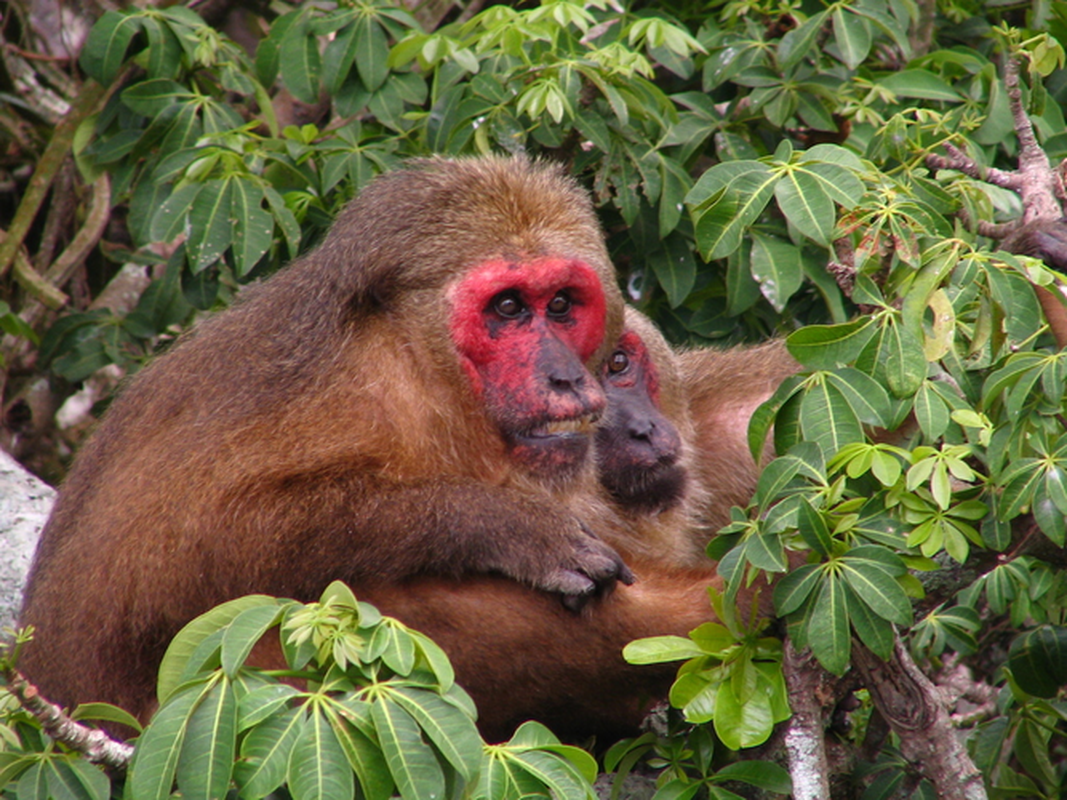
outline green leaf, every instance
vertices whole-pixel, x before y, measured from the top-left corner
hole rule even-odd
[[[829,556],[832,550],[833,541],[827,524],[821,513],[813,506],[807,497],[802,497],[798,507],[798,530],[801,536],[810,547],[822,556]]]
[[[849,151],[844,151],[847,155],[841,155],[842,148],[831,145],[819,145],[807,152],[810,159],[819,156],[835,160],[827,162],[805,162],[804,167],[819,182],[822,189],[833,201],[847,209],[854,207],[861,201],[865,192],[865,185],[856,175],[855,170],[862,170],[862,163],[853,164],[849,158]]]
[[[756,502],[761,505],[766,505],[772,500],[777,498],[781,491],[800,473],[801,465],[797,459],[785,457],[781,457],[771,462],[760,474],[755,495]]]
[[[241,741],[241,757],[234,766],[234,777],[242,798],[262,798],[272,793],[285,781],[288,764],[295,743],[303,730],[304,722],[304,710],[299,707],[285,709],[257,724]]]
[[[270,212],[262,207],[266,196],[262,189],[249,181],[241,179],[232,179],[231,212],[235,225],[232,245],[236,272],[239,277],[243,277],[249,273],[268,250],[273,242],[274,220]]]
[[[1058,460],[1056,465],[1045,468],[1044,483],[1047,494],[1061,513],[1067,514],[1067,472],[1061,465],[1064,461]]]
[[[581,774],[568,761],[553,753],[536,750],[529,750],[516,755],[516,760],[526,772],[532,775],[550,791],[552,796],[569,800],[592,800],[596,797],[591,787]]]
[[[221,647],[221,666],[226,675],[232,680],[235,676],[237,671],[244,663],[254,646],[268,629],[275,625],[282,613],[279,605],[263,605],[245,609],[239,613],[228,626],[223,636]]]
[[[765,692],[757,691],[751,694],[743,704],[734,693],[730,681],[724,681],[719,687],[716,698],[714,724],[716,733],[726,746],[733,750],[756,746],[765,742],[773,731],[774,722],[769,698]]]
[[[927,363],[920,339],[905,326],[890,321],[885,328],[884,355],[886,362],[886,378],[891,392],[898,398],[911,397],[918,389],[927,374]]]
[[[777,178],[768,165],[755,161],[734,161],[716,165],[703,174],[686,197],[695,226],[696,241],[701,252],[707,260],[725,257],[740,246],[744,232],[761,214],[772,196]]]
[[[185,232],[187,214],[205,184],[193,182],[185,184],[172,193],[163,203],[152,217],[150,229],[150,236],[153,242],[169,242]]]
[[[921,69],[908,69],[902,71],[891,73],[877,81],[878,85],[893,92],[900,97],[918,98],[937,101],[960,102],[962,98],[952,87],[934,73]]]
[[[327,711],[331,724],[351,767],[356,775],[365,800],[386,800],[393,796],[394,783],[390,775],[385,756],[376,742],[372,741],[359,725],[353,724],[351,717],[351,702],[343,706],[346,711],[342,714],[335,713],[335,707],[328,707]],[[368,706],[367,713],[369,719],[370,712]]]
[[[133,715],[121,708],[107,703],[95,702],[79,704],[70,714],[72,719],[80,721],[88,720],[114,722],[127,726],[139,732],[143,730],[141,723]]]
[[[873,319],[869,317],[861,317],[847,323],[832,325],[808,325],[800,328],[789,335],[786,339],[786,346],[792,356],[806,366],[815,369],[832,369],[855,360],[877,330]]]
[[[188,217],[189,223],[186,250],[191,272],[196,275],[216,262],[232,242],[234,233],[234,221],[231,214],[232,179],[220,179],[206,181],[190,208]]]
[[[820,586],[820,581],[823,571],[819,565],[813,564],[806,564],[789,572],[778,581],[774,588],[774,605],[778,616],[785,616],[792,613],[801,607],[811,594],[815,590]]]
[[[660,169],[662,181],[662,188],[659,201],[659,234],[661,238],[666,238],[678,226],[684,207],[684,200],[692,184],[691,180],[687,171],[673,159],[660,156]],[[687,242],[686,250],[691,261],[692,251]]]
[[[388,65],[389,47],[387,37],[384,31],[377,21],[366,17],[361,17],[357,20],[355,34],[356,50],[355,65],[365,88],[374,92],[383,85],[391,72]]]
[[[785,175],[775,186],[775,196],[782,212],[799,231],[823,246],[829,246],[836,222],[836,210],[833,201],[824,189],[822,183],[806,171],[793,169],[788,171]]]
[[[671,307],[675,308],[688,298],[695,284],[697,273],[697,267],[693,252],[687,240],[681,235],[672,233],[664,242],[662,247],[650,254],[647,262],[652,269],[660,286],[664,289]]]
[[[999,520],[1008,521],[1019,515],[1031,501],[1038,485],[1044,475],[1040,462],[1036,459],[1024,458],[1015,460],[1005,471],[998,481],[999,485],[1003,487],[1003,492],[999,500]]]
[[[225,677],[213,684],[208,693],[202,696],[189,718],[177,768],[177,783],[183,798],[201,798],[208,800],[225,796],[228,788],[233,767],[236,743],[237,704],[232,685]]]
[[[833,12],[832,16],[833,20],[834,40],[841,54],[841,58],[849,69],[855,69],[866,59],[872,45],[872,34],[867,20],[851,12],[845,6],[838,6]]]
[[[133,797],[145,800],[164,800],[170,797],[181,751],[191,716],[208,687],[202,684],[191,686],[175,695],[159,709],[138,741],[136,755],[128,778],[127,787]]]
[[[390,772],[403,800],[439,800],[445,794],[445,778],[440,765],[430,747],[422,740],[418,724],[403,707],[386,697],[381,697],[372,703],[372,715],[382,750],[386,757]]]
[[[929,440],[938,440],[947,429],[950,422],[950,414],[943,399],[932,387],[928,381],[924,381],[915,397],[914,408],[916,419],[925,437]]]
[[[688,659],[704,655],[704,651],[696,644],[688,638],[677,636],[659,636],[639,639],[627,644],[623,649],[623,657],[630,664],[646,664],[661,663]]]
[[[883,386],[866,374],[854,368],[845,367],[826,374],[826,380],[841,392],[858,419],[866,424],[884,427],[889,423],[892,411],[890,398]]]
[[[60,800],[108,800],[111,796],[111,782],[106,774],[98,767],[81,758],[51,758],[44,762],[50,769],[47,779],[50,797]]]
[[[158,79],[137,83],[122,92],[121,96],[123,103],[138,114],[148,117],[155,117],[172,106],[187,103],[195,99],[196,95],[181,84],[169,79]]]
[[[363,22],[362,18],[338,30],[332,40],[326,46],[323,57],[323,81],[331,95],[337,96],[341,92],[347,79],[357,54],[357,27]]]
[[[298,690],[287,684],[269,682],[241,695],[238,704],[238,731],[240,732],[260,723],[282,710],[295,697],[299,694]]]
[[[835,675],[842,675],[849,665],[851,641],[845,586],[844,582],[832,573],[827,573],[807,618],[807,635],[808,645],[822,666]]]
[[[281,230],[285,237],[290,258],[294,258],[299,254],[302,237],[302,231],[300,226],[292,212],[287,206],[284,199],[272,186],[263,187],[266,197],[276,224]]]
[[[777,55],[780,67],[784,72],[788,72],[816,47],[817,41],[825,23],[828,12],[824,10],[811,16],[797,27],[787,32],[780,40]]]
[[[287,782],[293,800],[331,800],[354,797],[355,789],[354,776],[341,746],[323,710],[313,705],[311,711],[293,746],[287,770]]]
[[[180,684],[190,658],[196,651],[204,640],[223,629],[244,610],[258,606],[268,605],[276,608],[278,602],[275,598],[264,595],[248,595],[222,604],[197,617],[182,628],[172,640],[160,664],[157,686],[157,697],[161,706],[167,702],[169,696]]]
[[[380,659],[384,661],[387,666],[399,675],[409,675],[414,667],[416,658],[415,643],[411,636],[405,628],[394,624],[384,624],[377,627],[368,643],[365,658],[369,660]]]
[[[1039,528],[1052,542],[1062,548],[1067,540],[1067,520],[1048,495],[1046,481],[1041,481],[1036,485],[1032,503],[1032,512]]]
[[[848,592],[850,621],[861,642],[876,655],[887,661],[892,655],[895,637],[892,624],[882,617],[878,615],[849,588]]]
[[[482,741],[473,720],[454,706],[448,703],[434,692],[406,687],[396,687],[389,696],[408,712],[449,763],[468,781],[475,780],[481,762],[482,750]]]
[[[174,78],[180,73],[182,48],[170,25],[151,17],[145,17],[143,21],[143,27],[148,40],[146,69],[149,79]]]
[[[1067,682],[1067,627],[1046,625],[1015,638],[1010,648],[1008,663],[1017,684],[1028,693],[1037,697],[1052,698],[1057,696],[1060,690]]]
[[[808,388],[801,398],[800,413],[800,422],[804,439],[819,445],[826,456],[832,456],[846,443],[866,441],[860,421],[848,401],[838,388],[827,381],[822,381]]]
[[[751,271],[754,278],[759,282],[761,291],[764,296],[778,312],[783,311],[788,301],[802,286],[804,274],[802,266],[801,251],[796,246],[773,237],[764,236],[753,231],[751,235],[752,242],[751,261]]]
[[[913,621],[912,606],[899,583],[882,569],[880,563],[854,558],[846,557],[841,560],[841,574],[855,594],[880,617],[900,625],[910,625]]]
[[[278,63],[282,79],[289,90],[298,100],[311,104],[318,102],[321,67],[321,59],[318,48],[318,39],[310,33],[307,23],[307,6],[298,13],[302,15],[287,28],[278,50]]]
[[[745,542],[744,556],[754,567],[770,572],[786,572],[787,564],[783,547],[779,536],[775,533],[750,536]]]
[[[729,781],[737,781],[751,785],[770,792],[781,794],[790,794],[792,790],[792,783],[788,772],[781,765],[768,761],[745,760],[725,765],[714,773],[713,779],[716,784]]]
[[[134,36],[141,30],[143,23],[141,12],[123,13],[108,10],[94,25],[90,32],[82,51],[79,61],[81,67],[88,75],[104,86],[108,86],[114,81],[126,58],[126,52]]]

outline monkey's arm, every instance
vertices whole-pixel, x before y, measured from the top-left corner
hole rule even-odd
[[[278,551],[271,574],[255,577],[256,590],[306,597],[315,596],[329,579],[345,579],[357,589],[370,583],[391,582],[419,575],[500,574],[542,590],[579,598],[610,588],[616,580],[632,583],[632,574],[615,551],[595,536],[570,510],[548,496],[470,481],[434,479],[402,484],[349,474],[294,476],[241,489],[225,502],[230,529],[243,529],[251,542],[263,540],[255,531],[268,529]]]

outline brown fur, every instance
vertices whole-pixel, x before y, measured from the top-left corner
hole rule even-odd
[[[771,397],[782,381],[801,370],[800,365],[789,355],[783,340],[773,340],[760,345],[723,349],[695,349],[678,353],[678,366],[694,429],[692,466],[694,479],[707,490],[696,512],[705,533],[703,540],[729,522],[729,511],[732,505],[746,506],[750,499],[759,476],[759,467],[752,457],[747,438],[748,424],[756,408]],[[774,454],[769,441],[764,450],[764,465]]]
[[[333,579],[347,580],[359,594],[416,576],[500,573],[544,590],[580,597],[630,576],[614,551],[590,534],[613,524],[612,512],[597,496],[592,463],[558,476],[532,473],[517,462],[503,423],[488,412],[457,359],[445,295],[475,267],[497,258],[520,263],[550,257],[582,261],[596,271],[607,297],[606,340],[617,337],[623,308],[593,210],[584,192],[557,170],[518,159],[432,160],[376,180],[340,217],[322,245],[198,328],[131,380],[79,457],[45,530],[30,576],[21,622],[38,630],[20,665],[46,696],[64,704],[93,700],[113,701],[144,719],[153,707],[155,668],[168,641],[185,622],[221,601],[255,591],[310,601]],[[598,364],[603,347],[588,360]]]

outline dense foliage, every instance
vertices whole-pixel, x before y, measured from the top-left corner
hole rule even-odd
[[[564,160],[594,193],[627,296],[679,343],[734,342],[781,334],[807,371],[788,381],[756,415],[749,433],[755,453],[772,427],[779,457],[764,470],[755,498],[708,546],[729,586],[715,602],[722,621],[681,638],[647,640],[627,650],[635,661],[687,659],[670,699],[696,727],[624,743],[609,753],[607,766],[627,771],[642,757],[662,770],[658,797],[733,796],[721,784],[738,779],[786,792],[782,780],[728,761],[726,750],[762,744],[790,713],[780,639],[730,611],[738,587],[786,569],[786,550],[809,552],[808,564],[777,581],[772,594],[791,641],[835,676],[855,667],[857,647],[891,660],[899,638],[931,674],[964,662],[987,693],[976,714],[961,715],[971,757],[995,796],[1059,797],[1067,781],[1066,658],[1067,424],[1063,421],[1067,363],[1045,321],[1034,287],[1053,286],[1062,277],[1035,259],[1001,253],[988,225],[1022,217],[1025,192],[989,178],[989,167],[1012,171],[1022,150],[1007,77],[1018,66],[1022,107],[1045,154],[1065,158],[1067,3],[769,2],[651,4],[622,10],[606,2],[495,6],[445,24],[375,1],[275,5],[251,54],[181,5],[108,11],[94,24],[73,74],[84,83],[52,141],[75,155],[81,183],[116,203],[110,242],[84,263],[80,300],[42,264],[15,253],[48,240],[31,198],[60,168],[43,157],[0,246],[0,274],[15,263],[0,311],[9,373],[5,412],[44,369],[75,386],[112,364],[130,372],[194,318],[312,245],[333,216],[373,175],[413,155],[524,151]],[[523,729],[503,750],[481,749],[468,707],[434,646],[348,599],[351,627],[323,651],[328,600],[305,612],[264,598],[214,613],[169,679],[181,687],[143,736],[127,788],[135,796],[165,796],[175,775],[183,796],[216,796],[233,780],[243,796],[262,796],[287,778],[294,797],[351,796],[356,780],[366,797],[515,796],[527,791],[576,798],[588,792],[589,762],[539,729]],[[0,751],[0,782],[12,796],[105,796],[107,786],[16,717]],[[318,642],[322,684],[305,694],[247,677],[238,668],[251,642],[270,625],[303,616]],[[864,698],[850,740],[868,761],[852,771],[865,797],[933,796],[932,778],[901,755],[900,739],[875,735]],[[90,307],[90,299],[118,270],[100,256],[150,267],[152,281],[127,312]],[[318,785],[294,766],[316,763]],[[231,772],[237,740],[248,759]]]

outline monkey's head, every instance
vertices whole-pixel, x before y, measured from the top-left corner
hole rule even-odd
[[[581,260],[553,257],[490,260],[474,268],[448,291],[452,306],[451,333],[469,382],[510,446],[513,456],[536,473],[567,473],[585,463],[591,444],[593,427],[607,403],[603,390],[584,365],[601,346],[605,323],[605,296],[596,272]]]
[[[501,434],[512,460],[534,476],[565,480],[589,465],[594,425],[606,406],[604,391],[588,367],[602,363],[608,340],[614,341],[620,329],[623,303],[589,195],[557,166],[518,158],[493,157],[463,160],[427,159],[376,179],[344,213],[335,228],[342,234],[335,239],[339,259],[359,262],[351,276],[353,304],[358,313],[406,320],[406,328],[430,333],[421,338],[441,373],[456,373],[477,413],[484,413]],[[361,252],[344,253],[343,248],[355,243],[374,243]]]
[[[608,410],[596,436],[598,473],[601,483],[624,508],[640,513],[651,513],[675,507],[683,498],[688,484],[682,437],[672,418],[683,422],[686,418],[670,348],[644,315],[627,308],[625,329],[603,367],[602,381],[608,400]]]

